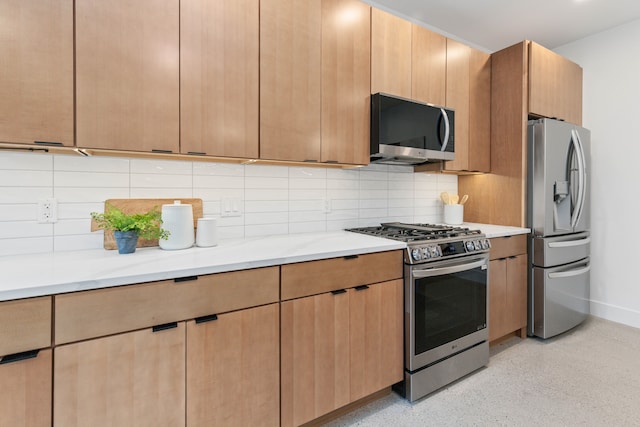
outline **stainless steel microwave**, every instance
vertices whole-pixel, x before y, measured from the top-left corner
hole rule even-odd
[[[454,137],[454,110],[381,93],[371,95],[371,152],[370,163],[405,165],[413,165],[442,160],[453,160],[455,148]]]

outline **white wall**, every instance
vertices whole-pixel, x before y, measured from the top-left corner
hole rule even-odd
[[[638,188],[640,169],[640,52],[638,48],[640,41],[640,20],[585,38],[554,50],[581,65],[584,73],[583,125],[592,131],[592,245],[591,310],[594,315],[640,328],[640,274],[636,267],[640,266],[640,220],[640,192]]]
[[[374,225],[390,220],[412,222],[441,222],[442,205],[438,197],[441,191],[457,192],[457,176],[414,174],[412,168],[380,165],[348,170],[334,169],[213,163],[26,153],[0,152],[0,256],[4,255],[101,248],[103,244],[102,231],[90,233],[90,212],[103,210],[104,200],[114,198],[203,198],[204,216],[219,217],[219,237],[226,238],[336,230],[350,227]],[[36,220],[38,200],[54,198],[58,201],[58,222],[54,224],[39,224]],[[241,199],[241,217],[220,217],[222,199]],[[329,202],[330,212],[325,212],[325,200]]]

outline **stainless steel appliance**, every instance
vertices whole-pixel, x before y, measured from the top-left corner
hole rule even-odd
[[[487,286],[490,243],[480,231],[461,227],[426,224],[385,223],[380,226],[347,229],[351,231],[408,242],[404,255],[405,335],[405,378],[403,382],[393,388],[412,402],[486,365],[489,360],[487,317],[488,291]]]
[[[371,163],[412,165],[441,160],[453,160],[455,147],[454,140],[454,110],[380,93],[371,96],[371,130],[370,143]]]
[[[550,119],[529,120],[528,129],[528,224],[531,229],[529,255],[530,262],[529,281],[529,309],[528,334],[546,339],[562,333],[580,324],[589,315],[590,277],[589,183],[590,151],[590,130],[566,122]]]

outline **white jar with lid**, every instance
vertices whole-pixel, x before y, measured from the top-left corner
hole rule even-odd
[[[169,232],[168,239],[159,239],[159,247],[166,250],[171,250],[184,249],[192,247],[194,243],[194,225],[192,204],[183,204],[179,201],[174,201],[174,203],[162,205],[162,210],[161,214],[162,222],[162,228]]]

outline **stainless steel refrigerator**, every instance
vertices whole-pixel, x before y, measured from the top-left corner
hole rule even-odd
[[[528,225],[532,231],[529,241],[529,281],[528,334],[546,339],[562,333],[580,324],[589,315],[590,283],[590,217],[589,212],[590,174],[590,130],[566,122],[550,119],[529,120],[528,127]]]

